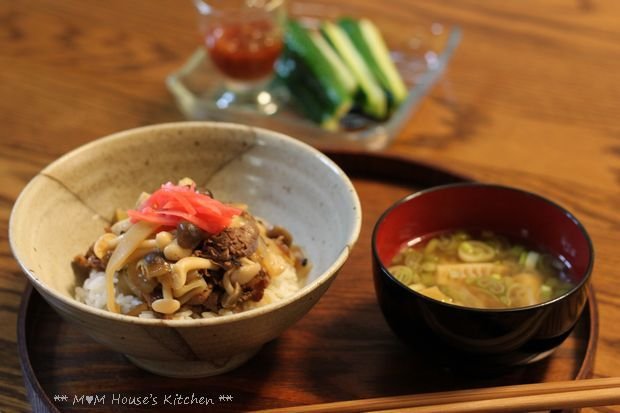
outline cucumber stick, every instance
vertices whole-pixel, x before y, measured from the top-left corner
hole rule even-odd
[[[317,32],[311,32],[309,34],[316,46],[324,56],[332,67],[338,79],[351,96],[356,92],[358,84],[355,78],[351,76],[345,64],[334,50],[330,46],[324,38]]]
[[[357,50],[350,39],[341,27],[329,21],[324,21],[321,25],[321,32],[337,52],[348,69],[358,83],[362,97],[361,107],[363,112],[373,117],[381,119],[385,118],[388,112],[388,108],[386,96],[382,88],[377,82],[363,58]]]
[[[300,81],[290,82],[288,86],[290,91],[295,97],[295,101],[300,110],[301,110],[313,121],[320,125],[322,129],[333,131],[337,130],[340,118],[334,116],[328,112],[324,111],[322,103],[313,89],[309,87]]]
[[[293,99],[293,103],[310,119],[326,130],[335,130],[337,129],[340,118],[334,115],[335,108],[329,101],[325,99],[325,95],[321,85],[299,58],[296,58],[290,51],[286,50],[276,63],[275,70],[277,77],[287,86]]]
[[[333,59],[338,57],[332,52],[331,56],[323,50],[324,45],[316,41],[318,36],[312,36],[309,31],[293,20],[288,20],[285,38],[285,46],[299,63],[307,68],[310,73],[321,85],[321,99],[326,100],[332,116],[338,119],[343,116],[351,109],[353,102],[351,87],[352,83],[346,80],[347,76],[343,76],[342,69],[335,64]]]
[[[357,20],[349,18],[344,18],[339,21],[339,25],[343,28],[366,62],[374,75],[393,100],[394,106],[402,102],[407,96],[407,89],[392,60],[381,34],[374,24],[369,19],[363,19]]]

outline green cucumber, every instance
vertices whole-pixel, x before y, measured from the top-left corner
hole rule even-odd
[[[386,45],[379,31],[373,23],[367,19],[363,19],[357,20],[349,18],[344,18],[339,21],[340,28],[342,27],[358,50],[379,82],[393,100],[394,106],[400,104],[406,97],[408,93],[407,89],[390,56]]]
[[[339,118],[345,114],[351,109],[353,102],[352,94],[350,88],[350,84],[344,80],[338,69],[322,48],[315,41],[310,33],[295,20],[289,20],[287,23],[287,28],[285,36],[285,47],[297,61],[301,62],[318,81],[322,86],[320,93],[324,94],[323,99],[330,103],[331,116]]]
[[[383,90],[374,77],[364,59],[357,50],[350,39],[341,27],[329,21],[324,21],[321,25],[321,32],[340,56],[359,85],[361,97],[361,108],[364,113],[375,118],[382,119],[387,116],[388,108],[386,96]]]
[[[327,99],[320,83],[311,73],[308,68],[304,65],[303,61],[288,50],[286,49],[275,65],[275,71],[277,78],[289,89],[293,104],[311,120],[327,130],[336,130],[340,121],[340,117],[335,115],[336,107]]]
[[[330,131],[334,131],[338,129],[340,119],[329,112],[322,111],[322,103],[312,89],[308,87],[301,82],[295,82],[288,85],[290,93],[295,96],[295,103],[306,115],[310,119],[321,126],[321,128]]]
[[[309,32],[310,36],[314,43],[332,67],[338,79],[341,83],[344,86],[351,96],[357,91],[358,83],[356,79],[352,77],[347,67],[340,57],[332,48],[319,32]]]

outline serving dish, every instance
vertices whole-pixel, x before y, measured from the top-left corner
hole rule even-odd
[[[151,393],[160,397],[167,394],[206,395],[214,399],[209,411],[233,411],[263,409],[364,398],[503,385],[582,379],[590,376],[598,335],[598,318],[596,300],[590,289],[586,308],[578,324],[566,341],[548,359],[493,376],[463,375],[428,362],[428,354],[413,353],[394,336],[380,313],[374,293],[371,270],[370,237],[374,224],[384,210],[396,200],[414,191],[436,185],[458,182],[468,179],[400,156],[347,152],[327,152],[329,156],[351,177],[361,199],[364,216],[360,239],[338,277],[319,303],[306,317],[266,347],[249,362],[235,371],[213,378],[169,380],[146,373],[136,368],[119,354],[105,350],[77,329],[59,319],[36,293],[25,293],[18,325],[20,355],[30,399],[40,412],[83,411],[86,405],[53,400],[55,395],[104,395],[147,395]],[[168,411],[198,411],[198,406],[171,406]],[[108,412],[108,405],[89,407],[89,412]],[[133,407],[132,411],[154,412],[153,406]],[[231,401],[219,400],[219,395],[234,397]]]
[[[282,108],[273,116],[242,108],[220,109],[211,97],[221,88],[222,78],[218,71],[213,68],[205,50],[201,47],[196,50],[182,67],[167,77],[166,84],[183,115],[190,120],[209,120],[232,121],[242,119],[248,124],[263,126],[288,134],[321,148],[362,148],[372,150],[382,149],[389,145],[445,70],[461,39],[461,30],[455,26],[444,25],[431,21],[422,21],[406,14],[392,16],[382,15],[375,17],[375,13],[360,6],[339,6],[333,2],[317,0],[312,2],[292,2],[289,13],[311,26],[319,19],[334,19],[342,16],[365,17],[371,16],[382,32],[391,50],[391,54],[409,90],[407,98],[390,118],[383,122],[366,122],[360,130],[325,131],[290,108],[286,103],[288,99],[286,90],[275,81],[269,85],[270,93],[283,102]]]
[[[314,148],[294,139],[272,131],[240,125],[209,122],[182,122],[155,125],[123,131],[91,142],[61,157],[37,174],[23,190],[14,205],[10,219],[9,236],[12,251],[29,281],[59,314],[106,347],[124,354],[137,365],[154,373],[175,377],[194,377],[218,374],[234,369],[256,354],[265,343],[273,339],[305,315],[330,286],[347,257],[359,233],[361,218],[359,200],[348,178],[336,165]],[[141,191],[152,191],[167,182],[175,182],[189,176],[224,202],[247,203],[250,214],[287,229],[309,258],[310,270],[305,280],[271,277],[263,295],[271,301],[250,309],[208,318],[167,319],[135,317],[84,304],[75,298],[76,287],[85,282],[72,268],[73,257],[87,249],[111,222],[117,208],[132,209]],[[215,306],[225,306],[223,296],[215,296]],[[117,239],[130,239],[133,226]],[[279,299],[267,296],[271,284]],[[226,252],[231,261],[237,257],[228,248]],[[230,242],[241,242],[232,235],[219,233],[234,239]]]
[[[473,182],[438,186],[412,194],[394,203],[379,219],[373,232],[373,273],[378,301],[386,320],[395,333],[409,344],[413,350],[423,352],[430,347],[438,355],[437,364],[483,371],[538,361],[552,353],[566,338],[579,318],[587,300],[587,290],[594,262],[594,249],[589,235],[577,218],[564,208],[541,196],[521,189],[501,185]],[[510,305],[509,298],[505,307],[493,309],[494,301],[479,308],[443,302],[413,290],[399,281],[388,269],[393,258],[403,245],[414,239],[420,240],[431,234],[459,231],[488,231],[540,251],[544,251],[561,260],[569,269],[571,284],[564,293],[541,302],[534,298],[528,300],[526,306]],[[500,289],[486,296],[495,299],[504,292],[507,299],[512,287],[526,287],[525,282],[514,281],[514,285],[506,289],[503,279],[514,280],[509,274],[527,275],[527,281],[543,283],[543,273],[536,270],[537,278],[532,273],[538,260],[538,253],[531,253],[535,260],[530,269],[507,270],[503,278],[498,273]],[[457,271],[445,276],[443,288],[452,285],[465,291],[476,291],[464,284],[459,284],[459,277],[464,275]],[[482,265],[491,265],[494,271],[503,271],[492,264],[495,253],[491,249],[491,257],[468,263],[467,272]],[[477,273],[484,280],[484,270]],[[502,257],[504,263],[510,260]]]

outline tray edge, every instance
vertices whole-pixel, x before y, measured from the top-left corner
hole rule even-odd
[[[346,169],[341,163],[349,162],[362,176],[367,174],[375,179],[394,179],[406,183],[406,175],[398,172],[408,168],[416,173],[430,173],[429,186],[437,185],[436,181],[446,179],[450,182],[471,181],[469,177],[425,162],[412,159],[406,156],[389,153],[378,153],[349,149],[339,149],[337,150],[325,150],[324,154],[334,160],[347,174]],[[24,379],[28,401],[32,404],[33,411],[49,413],[60,413],[41,385],[31,364],[28,347],[28,338],[29,312],[33,299],[44,300],[29,282],[23,292],[17,320],[17,335],[19,360]],[[591,377],[595,358],[599,332],[598,323],[598,311],[596,297],[593,286],[590,282],[587,287],[588,304],[584,311],[588,310],[589,316],[587,320],[589,324],[586,349],[579,369],[573,380],[581,380]],[[378,163],[385,163],[393,168],[381,169],[381,173],[376,174],[376,169],[368,168],[369,162],[374,162],[376,168]],[[584,316],[583,312],[580,318]]]
[[[33,294],[38,294],[34,289],[29,281],[22,295],[22,299],[18,313],[17,326],[17,336],[19,360],[26,390],[27,398],[35,412],[56,413],[60,413],[41,385],[38,378],[35,373],[30,360],[28,345],[28,329],[27,327],[30,323],[28,319],[33,296]],[[43,298],[39,294],[38,300]]]

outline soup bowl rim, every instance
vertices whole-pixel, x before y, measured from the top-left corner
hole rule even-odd
[[[535,310],[550,306],[577,292],[588,283],[593,269],[595,252],[591,238],[582,223],[569,211],[557,203],[545,197],[527,190],[505,185],[472,181],[435,186],[412,193],[398,200],[382,213],[374,226],[371,238],[371,248],[373,258],[380,272],[412,298],[421,299],[433,304],[457,310],[478,313],[508,313]],[[532,305],[526,306],[502,308],[477,308],[444,302],[424,295],[410,288],[394,277],[378,254],[377,245],[377,238],[379,230],[386,219],[397,207],[430,193],[447,190],[460,187],[481,187],[516,192],[526,196],[533,197],[550,205],[567,217],[576,225],[586,241],[589,254],[589,260],[581,280],[573,285],[571,289],[556,298]]]

